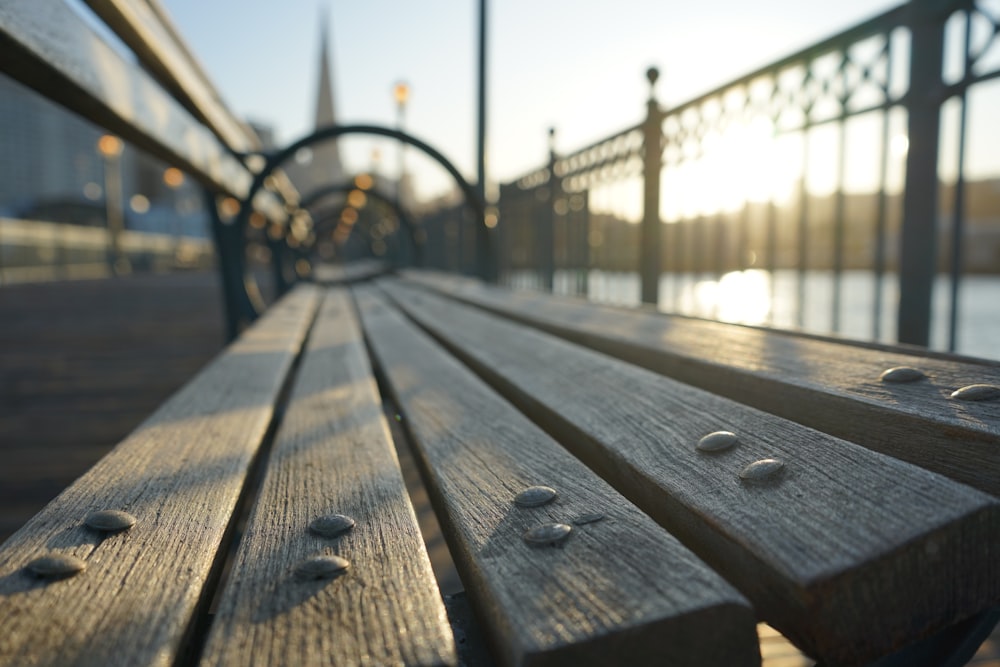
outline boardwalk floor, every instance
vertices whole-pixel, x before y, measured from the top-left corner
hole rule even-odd
[[[0,543],[86,470],[222,349],[223,341],[220,290],[214,273],[192,273],[164,275],[140,275],[117,279],[0,287],[0,531]],[[813,664],[771,629],[761,625],[763,667],[805,667]],[[1000,630],[985,644],[971,664],[979,667],[1000,667]],[[431,554],[444,561],[447,557],[439,534],[426,536]],[[419,515],[430,513],[425,496],[414,495]],[[447,571],[447,563],[437,562],[436,572]],[[445,587],[453,589],[461,585],[453,581]]]
[[[0,289],[0,467],[0,542],[108,451],[224,346],[220,291],[215,273],[185,273],[164,275],[137,275],[115,279],[6,286]]]

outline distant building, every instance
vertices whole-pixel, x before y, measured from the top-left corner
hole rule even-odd
[[[0,74],[0,215],[21,218],[94,226],[105,225],[104,201],[105,161],[97,149],[98,140],[105,132],[8,77]],[[125,144],[119,159],[126,204],[126,227],[148,231],[205,235],[207,229],[198,187],[189,179],[173,189],[164,182],[165,164]]]

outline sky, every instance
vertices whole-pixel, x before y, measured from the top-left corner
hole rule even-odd
[[[493,0],[488,8],[487,179],[505,182],[541,165],[548,159],[548,127],[556,127],[556,149],[569,152],[641,121],[649,89],[644,73],[650,65],[661,69],[656,96],[666,107],[679,104],[792,52],[898,5],[895,0],[839,0],[835,2],[716,0],[709,2],[664,0]],[[476,113],[479,3],[472,0],[368,0],[364,2],[336,0],[160,0],[229,106],[239,115],[273,126],[282,144],[309,132],[314,112],[321,22],[324,16],[329,30],[337,122],[396,126],[398,118],[392,88],[402,80],[411,87],[403,121],[406,131],[439,149],[473,182],[476,169]],[[370,169],[376,149],[381,170],[394,175],[398,160],[395,147],[371,138],[343,141],[341,148],[350,169]],[[425,195],[449,186],[445,173],[433,169],[416,184]],[[407,153],[409,169],[418,172],[421,158]]]

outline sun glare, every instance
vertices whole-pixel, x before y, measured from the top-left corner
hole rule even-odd
[[[729,322],[757,325],[767,323],[772,308],[770,276],[766,271],[754,269],[726,273],[718,281],[712,280],[700,281],[689,287],[681,298],[688,305],[691,312],[700,316],[713,318]]]

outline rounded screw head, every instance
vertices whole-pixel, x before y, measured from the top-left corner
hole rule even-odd
[[[68,554],[52,554],[34,559],[26,566],[29,571],[40,578],[51,579],[60,579],[70,577],[80,573],[86,568],[86,562],[79,558]]]
[[[556,490],[547,486],[531,486],[518,493],[514,500],[515,504],[522,507],[537,507],[548,503],[554,500],[558,494]]]
[[[974,401],[985,401],[1000,398],[1000,387],[986,384],[975,384],[963,387],[951,393],[951,398],[959,400]]]
[[[906,383],[915,382],[925,378],[926,376],[923,372],[918,369],[907,366],[899,366],[885,370],[880,376],[881,382],[894,383]]]
[[[92,529],[105,532],[117,532],[129,529],[134,526],[137,520],[134,516],[126,512],[118,510],[103,510],[90,513],[85,519],[85,524]]]
[[[707,453],[721,452],[733,448],[738,442],[738,437],[734,433],[727,431],[718,431],[708,434],[701,438],[695,447],[699,451]]]
[[[760,483],[773,480],[780,473],[784,467],[784,463],[778,459],[768,458],[756,461],[745,467],[739,474],[740,479],[746,482],[755,483]]]
[[[344,573],[350,566],[350,560],[334,555],[317,555],[309,558],[299,563],[295,568],[295,573],[298,578],[305,580],[311,580],[332,579]]]
[[[322,537],[329,538],[336,537],[351,530],[355,525],[355,520],[348,516],[340,514],[333,514],[318,517],[311,522],[308,529],[313,533]]]
[[[573,530],[572,526],[562,523],[551,523],[533,527],[524,533],[523,538],[530,546],[542,547],[547,546],[558,546],[567,539]]]

